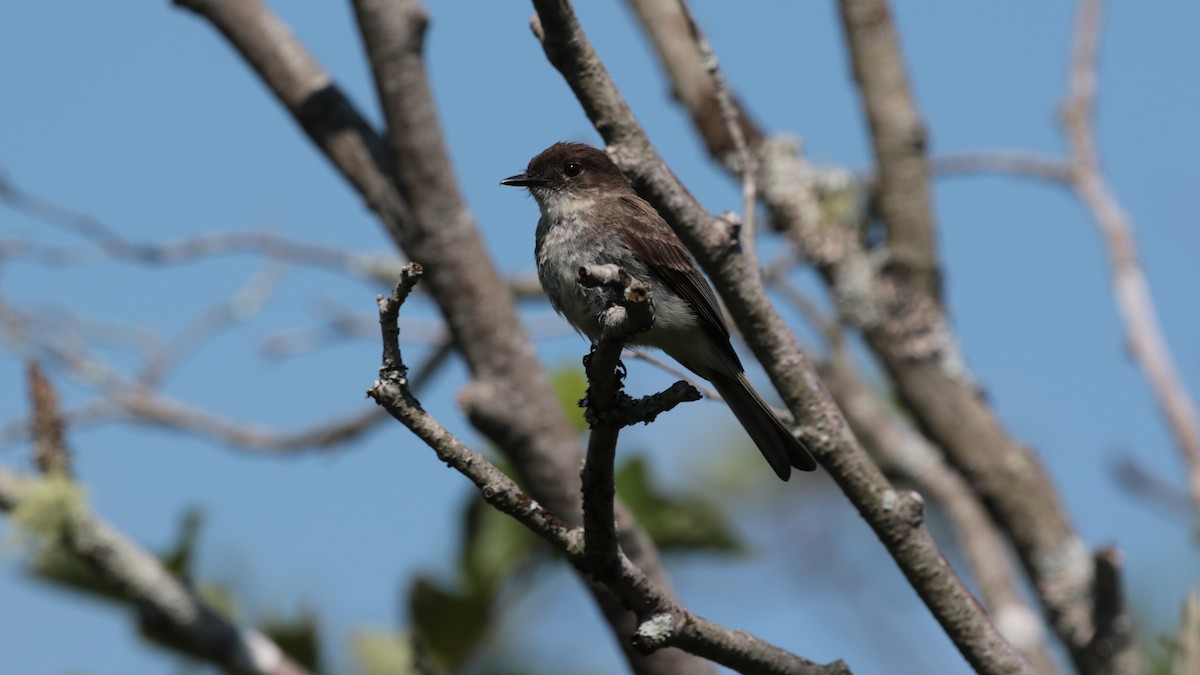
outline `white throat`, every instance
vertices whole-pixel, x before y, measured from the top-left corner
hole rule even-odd
[[[590,209],[595,203],[595,198],[568,190],[534,190],[533,195],[538,203],[544,217],[553,222],[571,219],[581,212]]]

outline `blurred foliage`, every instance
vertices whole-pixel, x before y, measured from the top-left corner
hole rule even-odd
[[[615,478],[618,494],[647,530],[660,549],[665,552],[686,552],[697,551],[731,553],[743,553],[744,547],[726,518],[714,502],[697,495],[668,496],[652,482],[643,459],[636,455],[617,468]]]
[[[431,660],[450,673],[460,670],[487,636],[495,619],[493,611],[498,597],[513,576],[522,568],[534,563],[544,548],[540,540],[514,520],[490,507],[473,493],[465,506],[456,582],[449,585],[426,575],[417,576],[410,584],[407,595],[410,615],[414,629],[426,645]]]
[[[276,617],[265,620],[258,629],[274,641],[291,659],[316,673],[320,664],[320,644],[318,622],[315,613],[308,611],[302,611],[294,618],[285,618]]]
[[[175,542],[159,555],[166,568],[176,577],[186,582],[193,578],[193,565],[200,533],[204,524],[204,518],[203,513],[199,507],[193,506],[186,509],[181,519]]]
[[[417,675],[422,672],[413,667],[414,657],[413,650],[410,644],[391,632],[371,629],[357,631],[352,638],[351,647],[359,671],[364,675]]]
[[[551,384],[556,397],[572,429],[578,433],[586,432],[588,428],[583,411],[579,404],[586,394],[587,386],[586,378],[582,369],[578,365],[559,367],[551,373]]]

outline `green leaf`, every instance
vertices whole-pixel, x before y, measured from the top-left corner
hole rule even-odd
[[[668,496],[651,483],[644,461],[634,456],[617,469],[615,479],[618,493],[662,550],[742,553],[744,548],[738,537],[716,505],[697,495]]]
[[[161,553],[159,557],[163,562],[165,567],[177,578],[187,581],[192,579],[192,564],[200,533],[204,523],[203,511],[198,506],[191,506],[185,510],[180,521],[175,543],[169,548]]]
[[[411,619],[417,635],[422,639],[430,658],[449,672],[453,672],[469,659],[490,631],[496,618],[493,609],[498,595],[518,572],[530,563],[544,547],[540,540],[516,521],[488,505],[473,492],[463,507],[457,581],[449,585],[425,576],[414,579],[408,593]]]
[[[458,593],[441,587],[436,581],[424,576],[418,576],[413,580],[408,592],[410,615],[414,627],[429,649],[429,655],[448,672],[456,672],[467,660],[486,634],[492,623],[492,603],[495,597],[490,593]]]
[[[587,389],[587,381],[581,368],[577,366],[564,366],[554,370],[551,375],[551,385],[569,423],[574,431],[581,433],[588,429],[588,425],[584,417],[583,410],[579,405],[579,401],[584,397]]]
[[[260,626],[261,632],[272,639],[284,652],[296,662],[314,672],[318,669],[320,658],[320,641],[316,616],[313,612],[302,611],[297,617],[286,619],[277,617],[269,619]]]
[[[464,513],[463,543],[461,549],[460,564],[466,591],[494,596],[517,570],[532,558],[540,547],[540,540],[521,524],[487,504],[477,495],[472,494]]]
[[[380,630],[358,630],[352,638],[351,646],[357,663],[363,675],[418,675],[418,671],[413,666],[413,654],[410,644],[395,634]]]

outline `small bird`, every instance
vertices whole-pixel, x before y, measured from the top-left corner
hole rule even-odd
[[[793,467],[807,472],[816,469],[815,461],[798,439],[782,423],[747,381],[714,293],[677,235],[650,204],[640,197],[607,153],[586,144],[559,142],[532,158],[524,173],[503,179],[500,184],[527,188],[542,212],[536,228],[535,255],[539,280],[554,309],[595,344],[602,335],[598,316],[608,308],[604,290],[581,287],[576,280],[580,267],[612,264],[650,285],[656,319],[650,329],[634,338],[633,346],[659,348],[695,374],[711,382],[779,477],[787,481]]]

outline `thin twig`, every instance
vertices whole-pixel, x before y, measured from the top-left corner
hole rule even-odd
[[[0,202],[41,222],[83,238],[110,259],[157,265],[187,262],[206,257],[239,253],[251,253],[279,261],[326,268],[374,282],[390,283],[398,274],[400,263],[392,256],[355,254],[320,245],[294,241],[271,232],[242,231],[205,233],[194,237],[167,243],[138,242],[130,240],[95,216],[72,209],[26,190],[0,174]],[[34,257],[48,264],[58,265],[88,261],[96,256],[91,249],[30,246],[10,252],[9,257]]]
[[[933,158],[930,168],[938,175],[951,176],[986,173],[991,173],[1066,184],[1071,184],[1073,173],[1071,165],[1064,161],[1029,152],[1004,149],[996,149],[956,153],[944,155]]]
[[[217,334],[239,324],[245,323],[261,312],[279,287],[284,271],[279,265],[268,265],[229,297],[202,312],[190,321],[164,345],[146,358],[140,372],[135,377],[136,387],[158,389],[173,367],[207,343]]]
[[[1069,142],[1073,185],[1102,233],[1112,271],[1115,298],[1127,333],[1131,353],[1145,374],[1173,433],[1190,476],[1189,481],[1193,504],[1200,510],[1200,419],[1194,402],[1181,380],[1159,324],[1143,267],[1138,253],[1131,220],[1113,194],[1101,170],[1094,126],[1098,57],[1103,5],[1102,0],[1081,0],[1075,33],[1066,101],[1063,106],[1062,122]]]
[[[644,361],[673,376],[681,379],[696,389],[707,399],[718,402],[723,402],[722,398],[717,392],[707,385],[705,380],[698,378],[693,374],[663,359],[659,358],[652,353],[642,350],[628,350],[622,353],[622,357]]]
[[[0,299],[0,324],[18,347],[49,365],[57,365],[68,374],[101,394],[101,399],[72,408],[61,410],[59,414],[64,423],[73,427],[82,427],[117,420],[170,428],[250,451],[284,454],[316,448],[323,449],[344,443],[369,431],[387,417],[376,410],[370,409],[318,423],[296,431],[282,431],[233,420],[158,392],[119,371],[90,352],[80,336],[56,323],[46,323],[38,317],[17,309]],[[22,418],[0,425],[0,448],[31,438],[31,418]]]

